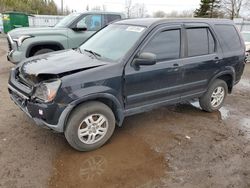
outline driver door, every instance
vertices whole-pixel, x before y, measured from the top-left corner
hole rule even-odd
[[[68,35],[69,39],[69,48],[76,48],[78,47],[84,42],[97,31],[102,28],[103,24],[103,16],[100,14],[88,14],[90,15],[85,15],[72,27],[77,28],[87,28],[87,30],[85,31],[77,31],[73,29],[69,29]]]
[[[181,69],[182,65],[181,56],[182,58],[182,30],[180,25],[172,27],[165,27],[161,28],[154,32],[143,47],[141,48],[140,53],[147,52],[152,53],[156,55],[157,60],[156,64],[147,66],[140,66],[140,68],[136,70],[131,64],[127,64],[125,68],[125,87],[124,89],[126,101],[125,102],[126,114],[132,114],[137,111],[143,111],[147,109],[150,109],[160,104],[175,102],[180,100],[181,89],[182,73]]]

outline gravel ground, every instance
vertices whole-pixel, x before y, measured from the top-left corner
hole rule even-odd
[[[64,136],[36,126],[9,98],[7,90],[7,83],[9,71],[13,65],[6,61],[7,44],[4,38],[0,36],[0,161],[0,187],[104,187],[138,187],[142,188],[163,187],[183,187],[187,188],[214,187],[227,188],[231,187],[244,188],[250,188],[250,64],[247,64],[242,80],[235,88],[233,94],[227,97],[224,107],[219,111],[212,113],[203,112],[196,101],[162,108],[130,117],[125,120],[122,128],[117,128],[114,135],[106,145],[96,151],[81,153],[72,149],[65,140]]]

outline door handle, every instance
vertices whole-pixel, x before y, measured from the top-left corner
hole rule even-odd
[[[174,70],[173,68],[174,71],[178,71],[179,69],[179,64],[175,63],[173,65]]]
[[[214,58],[215,64],[218,64],[220,59],[219,57],[216,57]]]

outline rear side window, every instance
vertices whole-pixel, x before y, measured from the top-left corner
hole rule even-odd
[[[106,17],[107,23],[109,23],[116,20],[120,20],[121,18],[121,16],[119,15],[115,15],[110,14],[106,15]]]
[[[178,29],[174,30],[169,30],[158,33],[146,46],[143,51],[143,52],[147,52],[154,53],[156,56],[158,61],[161,60],[167,60],[178,59],[180,56],[180,47],[181,43],[180,36],[180,30]]]
[[[215,42],[213,37],[209,29],[207,28],[191,28],[186,30],[187,32],[188,51],[188,57],[190,57],[204,55],[212,53],[215,51]]]
[[[214,26],[219,36],[219,38],[223,51],[227,52],[230,51],[237,51],[241,48],[241,44],[239,36],[237,31],[233,25],[228,25],[218,24]]]

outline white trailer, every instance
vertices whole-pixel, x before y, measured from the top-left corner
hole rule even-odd
[[[50,27],[56,25],[63,17],[64,19],[64,16],[54,15],[31,15],[33,16],[29,16],[29,26],[32,27]]]

